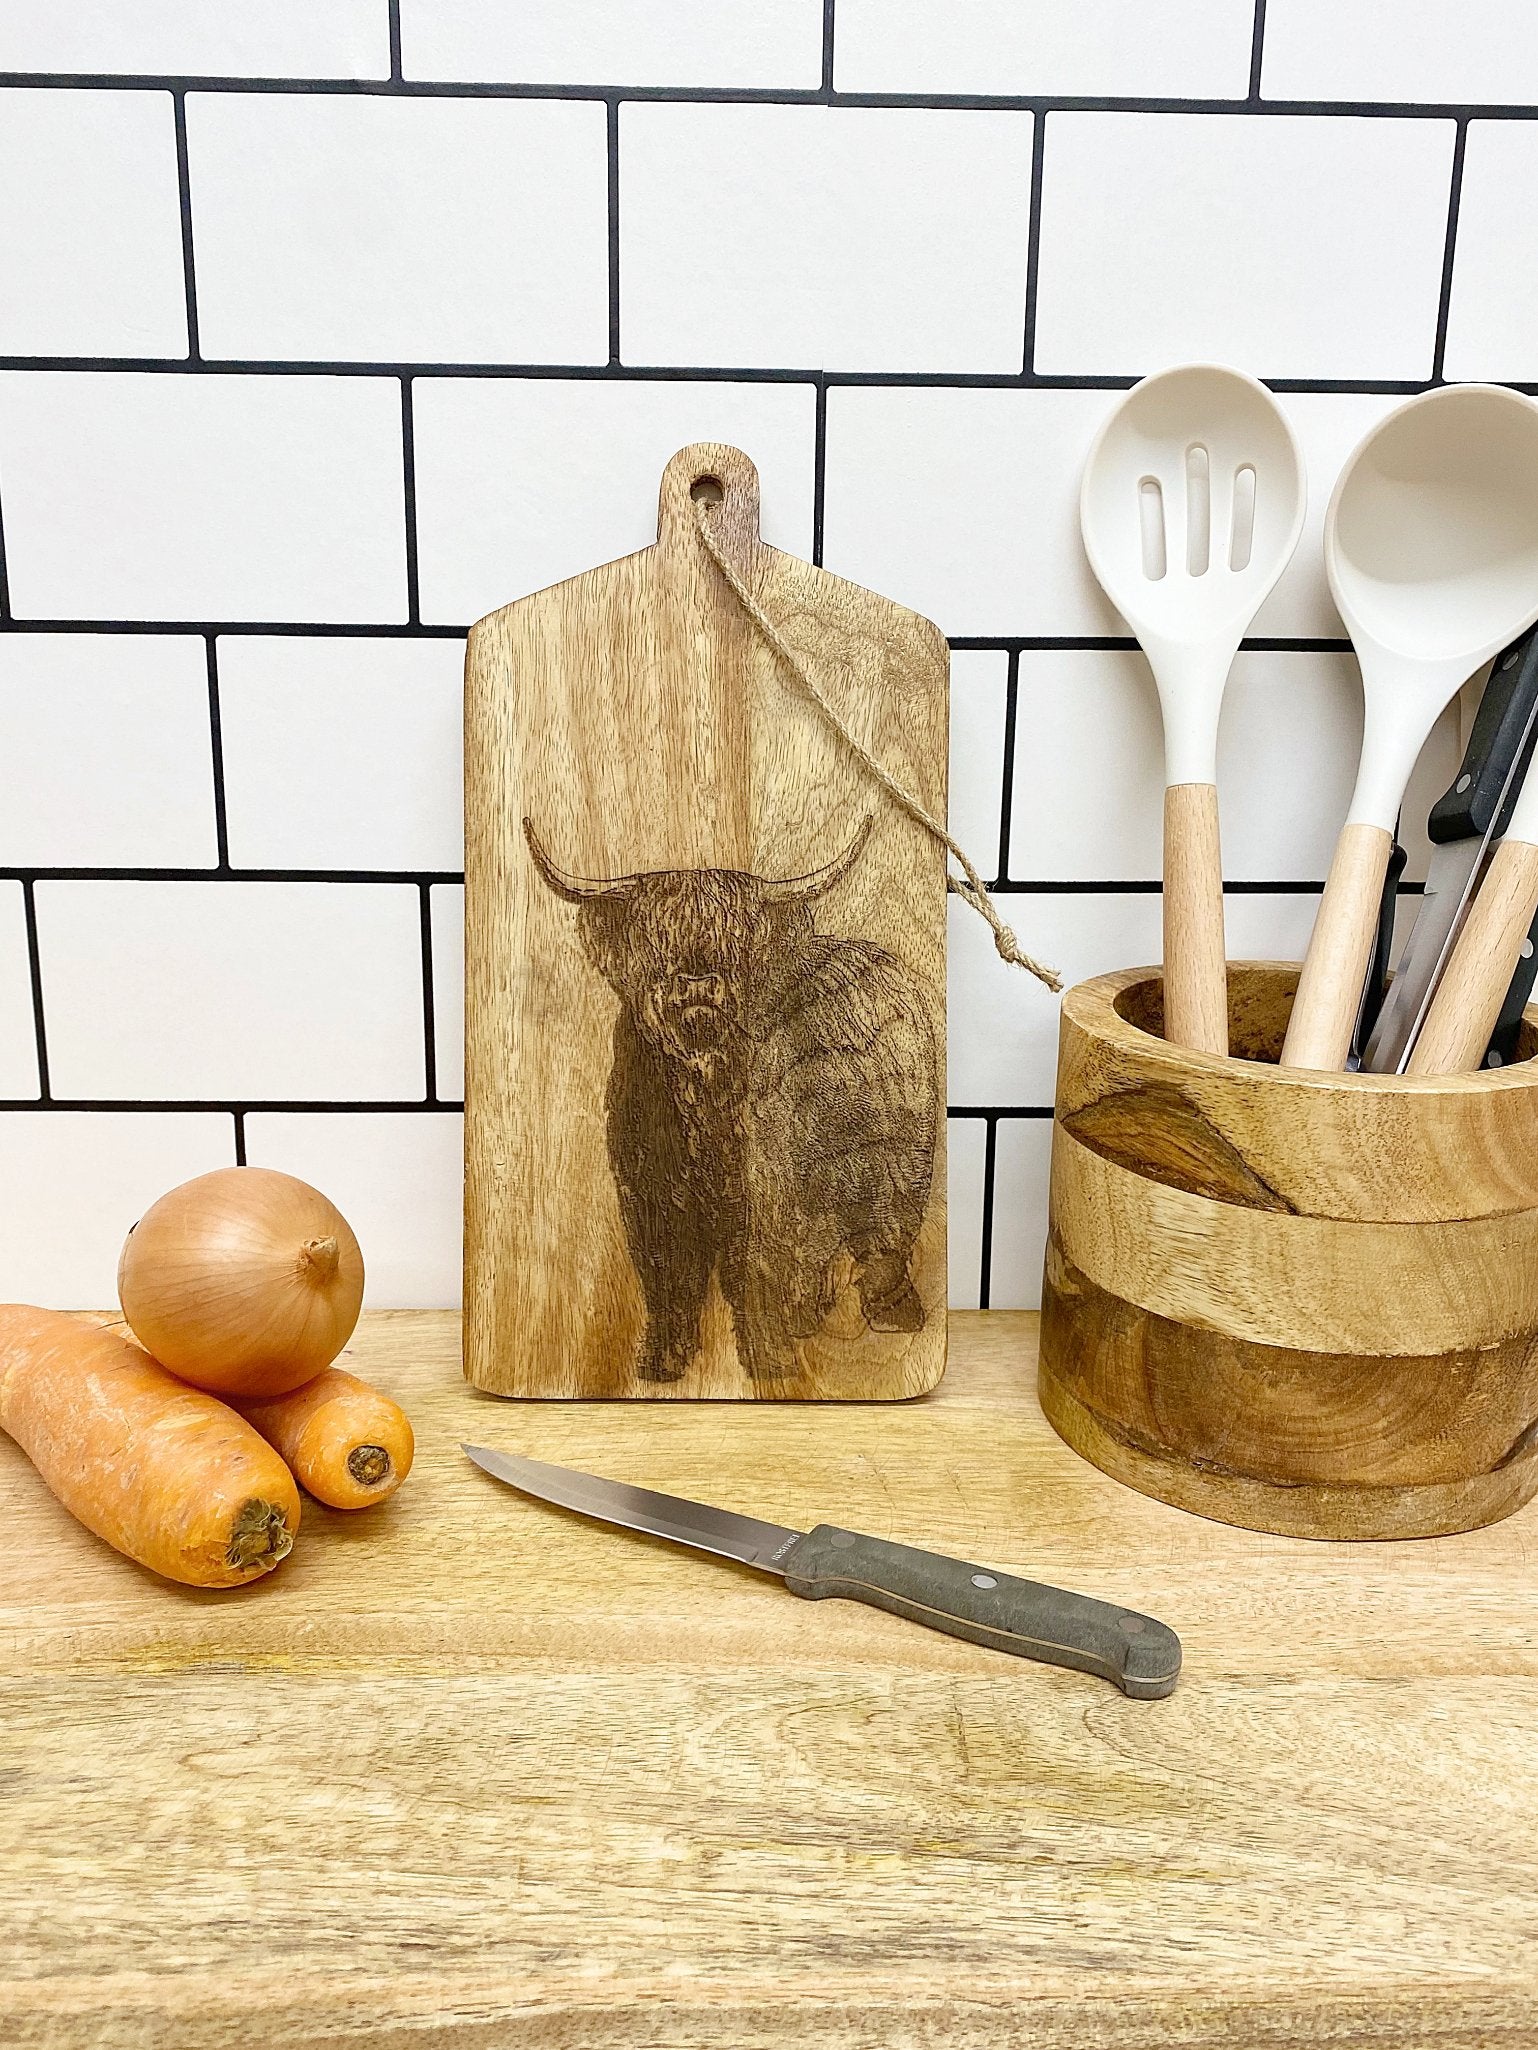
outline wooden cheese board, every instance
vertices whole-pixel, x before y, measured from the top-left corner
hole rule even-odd
[[[899,1399],[933,1386],[945,1354],[944,972],[946,875],[943,847],[876,780],[861,750],[933,817],[945,817],[949,649],[936,627],[913,613],[761,541],[757,471],[740,450],[697,443],[665,467],[656,545],[504,607],[472,629],[466,671],[467,993],[466,1373],[477,1386],[505,1395]],[[744,593],[827,698],[831,720],[755,622]]]

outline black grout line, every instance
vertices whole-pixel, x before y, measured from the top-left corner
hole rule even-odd
[[[1055,1114],[1053,1105],[963,1105],[947,1106],[947,1118],[957,1120],[981,1118],[993,1118],[1001,1121],[1023,1119],[1051,1119]]]
[[[1132,636],[1092,635],[1010,635],[978,636],[954,635],[947,638],[952,652],[1005,650],[1027,652],[1108,651],[1137,651],[1139,644]],[[1240,642],[1241,652],[1351,652],[1352,643],[1344,636],[1338,638],[1318,637],[1247,637]]]
[[[648,383],[824,384],[831,387],[893,391],[1121,392],[1138,382],[1142,372],[1079,374],[1075,373],[858,370],[826,371],[810,366],[718,365],[631,365],[613,361],[600,364],[390,362],[331,359],[186,359],[155,357],[0,355],[0,371],[37,373],[361,378]],[[1260,381],[1277,394],[1414,396],[1427,389],[1430,379],[1308,378],[1269,375]],[[1512,390],[1538,396],[1538,380],[1503,380]]]
[[[47,1106],[51,1098],[39,941],[34,886],[29,879],[23,882],[24,919],[32,1003],[39,1088],[38,1102]]]
[[[1248,103],[1253,109],[1261,106],[1261,87],[1266,11],[1266,0],[1255,0],[1255,5],[1248,87]]]
[[[237,1109],[232,1114],[234,1134],[235,1165],[240,1166],[247,1166],[245,1111]]]
[[[3,621],[4,632],[49,634],[70,633],[102,635],[218,635],[223,636],[412,639],[464,639],[469,627],[461,624],[403,622],[116,620],[50,618]],[[1089,652],[1135,651],[1139,644],[1130,636],[1094,635],[954,635],[947,638],[952,651]],[[1303,652],[1350,653],[1352,643],[1345,637],[1294,637],[1248,637],[1240,643],[1243,652]]]
[[[979,1309],[990,1307],[995,1176],[996,1168],[997,1115],[985,1112],[985,1141],[980,1232],[979,1287]]]
[[[836,0],[823,0],[821,72],[821,96],[830,103],[834,99],[835,9]]]
[[[0,1113],[46,1110],[63,1113],[218,1114],[244,1117],[250,1114],[392,1115],[455,1114],[463,1112],[463,1101],[443,1099],[430,1103],[414,1099],[321,1100],[317,1099],[133,1099],[97,1098],[65,1099],[50,1097],[42,1101],[31,1098],[0,1099]],[[1021,1111],[1018,1115],[1034,1115],[1033,1111]]]
[[[403,376],[400,389],[406,589],[408,626],[420,626],[420,604],[414,422],[414,400],[412,378]]]
[[[195,282],[194,249],[189,157],[185,113],[185,91],[174,90],[172,96],[183,261],[185,305],[188,340],[188,365],[197,365],[200,360],[199,328]]]
[[[0,882],[39,883],[245,883],[409,887],[414,889],[463,885],[463,872],[444,871],[294,868],[50,867],[21,868],[0,866]],[[993,893],[1008,895],[1158,894],[1162,884],[1155,878],[1025,878],[1002,876],[987,885]],[[1223,888],[1232,895],[1278,895],[1318,893],[1323,887],[1322,879],[1228,879]],[[1425,887],[1420,881],[1401,881],[1400,892],[1415,895]]]
[[[394,621],[374,623],[322,621],[269,621],[50,619],[12,619],[3,622],[4,632],[49,634],[72,633],[103,635],[201,635],[210,633],[223,636],[415,639],[463,640],[469,629],[464,625]]]
[[[683,104],[830,105],[855,109],[931,109],[939,111],[1118,112],[1157,114],[1243,114],[1264,118],[1313,115],[1392,119],[1478,118],[1532,120],[1532,103],[1460,101],[1361,101],[1345,99],[1252,100],[1246,96],[1007,94],[829,91],[825,88],[644,86],[601,84],[245,76],[162,73],[87,73],[0,71],[0,87],[252,94],[420,98],[605,101],[621,91],[624,100]]]
[[[819,378],[816,389],[814,416],[813,488],[811,561],[816,565],[823,565],[826,492],[827,386],[825,378]]]
[[[606,122],[606,210],[609,370],[621,368],[620,238],[619,223],[620,187],[619,132],[619,103],[616,97],[607,101]]]
[[[315,868],[241,868],[109,867],[0,867],[0,880],[24,882],[238,882],[356,884],[408,886],[461,884],[463,872],[319,869]]]
[[[420,922],[423,988],[425,1101],[429,1104],[437,1103],[437,1073],[435,995],[432,926],[431,885],[424,881],[420,886]]]
[[[221,708],[217,660],[216,636],[208,634],[205,638],[209,728],[216,839],[216,855],[219,872],[230,872]]]
[[[1021,378],[1034,378],[1035,345],[1037,314],[1046,114],[1042,111],[1034,117],[1028,212]]]
[[[1000,823],[996,877],[990,888],[996,890],[1009,874],[1014,770],[1016,748],[1019,663],[1019,649],[1011,649],[1008,654],[1004,726],[1002,748]]]
[[[11,605],[4,529],[3,504],[0,504],[0,625],[7,626],[11,625]]]
[[[400,0],[388,0],[388,22],[390,82],[399,87],[403,82]]]
[[[1459,119],[1456,129],[1450,179],[1447,220],[1432,366],[1432,380],[1439,383],[1443,380],[1447,332],[1452,295],[1456,240],[1460,208],[1467,135],[1467,120]]]

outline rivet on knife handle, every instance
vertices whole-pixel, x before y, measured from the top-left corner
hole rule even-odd
[[[855,1599],[970,1642],[1040,1662],[1073,1668],[1104,1677],[1133,1699],[1161,1698],[1172,1693],[1180,1670],[1181,1646],[1174,1631],[1150,1617],[1058,1588],[994,1572],[952,1558],[826,1525],[818,1525],[780,1556],[787,1587],[802,1597]]]

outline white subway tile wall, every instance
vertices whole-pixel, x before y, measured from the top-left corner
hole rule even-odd
[[[0,351],[7,355],[181,357],[188,343],[173,102],[168,92],[19,89],[0,89]]]
[[[464,1093],[464,965],[465,961],[464,890],[462,883],[433,886],[430,891],[429,932],[432,974],[436,1096],[450,1102],[462,1100]]]
[[[12,609],[17,619],[115,620],[402,621],[408,616],[400,387],[390,378],[0,370],[0,486]]]
[[[1075,0],[1072,5],[1024,6],[1019,0],[838,0],[834,84],[842,92],[980,95],[1244,97],[1249,81],[1255,18],[1253,0]]]
[[[0,1089],[6,1096],[25,1098],[37,1095],[39,1084],[38,1049],[33,1014],[28,938],[28,917],[24,884],[17,880],[0,881]]]
[[[667,0],[639,6],[635,0],[518,0],[518,5],[498,5],[495,0],[400,0],[403,67],[406,79],[613,86],[617,88],[816,89],[823,67],[824,0],[753,0],[751,5],[722,5],[720,0]]]
[[[994,0],[528,0],[514,8],[477,0],[0,0],[0,1243],[0,1293],[64,1305],[107,1302],[122,1233],[161,1188],[235,1158],[285,1167],[331,1190],[363,1236],[375,1305],[458,1301],[463,922],[459,699],[465,627],[495,606],[649,541],[660,467],[686,441],[734,441],[760,465],[766,537],[933,616],[953,642],[951,820],[1029,947],[1073,978],[1158,957],[1159,727],[1148,670],[1083,562],[1075,511],[1084,450],[1118,389],[1180,356],[1219,356],[1273,382],[1311,471],[1305,537],[1237,663],[1220,750],[1231,952],[1296,958],[1305,944],[1361,729],[1355,669],[1321,569],[1322,514],[1344,454],[1402,396],[1450,377],[1538,384],[1530,225],[1538,193],[1538,17],[1528,0],[1092,0],[1059,9]],[[956,1303],[1032,1304],[1041,1269],[1058,1007],[956,907],[950,957],[951,1290]],[[1404,821],[1412,883],[1425,873],[1424,812],[1453,767],[1465,703],[1427,745]]]
[[[373,886],[325,882],[49,880],[36,884],[36,913],[50,1076],[54,1092],[63,1099],[144,1100],[171,1094],[194,1101],[421,1100],[425,1094],[424,1001],[419,890],[409,885]]]
[[[235,868],[365,871],[459,871],[462,867],[462,702],[464,646],[457,638],[248,636],[219,636],[216,647],[229,860]]]
[[[1523,104],[1538,99],[1538,47],[1531,0],[1479,0],[1475,6],[1448,6],[1445,0],[1268,0],[1261,85],[1266,97],[1283,100]]]
[[[606,113],[601,102],[220,93],[189,93],[186,113],[201,345],[211,358],[599,364],[608,360]]]
[[[219,857],[212,744],[209,649],[201,635],[46,633],[0,635],[0,863],[16,870],[91,868],[215,868]]]
[[[1424,379],[1431,376],[1455,133],[1453,120],[1393,120],[1348,116],[1065,112],[1050,118],[1042,185],[1035,362],[1043,373],[1121,375],[1190,360],[1228,360],[1274,378]]]
[[[814,547],[818,394],[815,382],[636,381],[615,379],[421,378],[414,380],[415,500],[423,620],[463,628],[503,603],[645,546],[655,538],[657,488],[663,466],[679,447],[696,440],[720,440],[750,451],[761,475],[763,537],[782,548],[808,556]]]
[[[638,365],[819,365],[838,370],[1016,372],[1022,357],[1029,220],[1032,117],[1025,113],[652,103],[621,109],[620,334],[623,358]]]
[[[228,1113],[105,1110],[51,1110],[10,1110],[0,1117],[0,1186],[6,1190],[4,1287],[6,1294],[59,1310],[116,1305],[116,1268],[124,1239],[135,1222],[162,1193],[194,1177],[235,1163],[237,1139]]]
[[[131,0],[0,0],[0,68],[19,72],[229,77],[383,79],[390,73],[390,20],[378,0]]]
[[[1474,120],[1468,126],[1446,347],[1446,371],[1450,379],[1538,380],[1538,277],[1535,273],[1533,224],[1538,215],[1538,122],[1499,122]]]

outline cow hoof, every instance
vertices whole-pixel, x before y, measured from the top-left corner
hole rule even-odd
[[[656,1383],[672,1383],[683,1379],[689,1362],[660,1359],[645,1359],[638,1363],[636,1370],[637,1378],[644,1381]]]
[[[864,1307],[867,1321],[873,1331],[914,1333],[921,1329],[926,1319],[926,1313],[921,1298],[909,1283],[893,1296],[874,1301],[864,1301]]]

